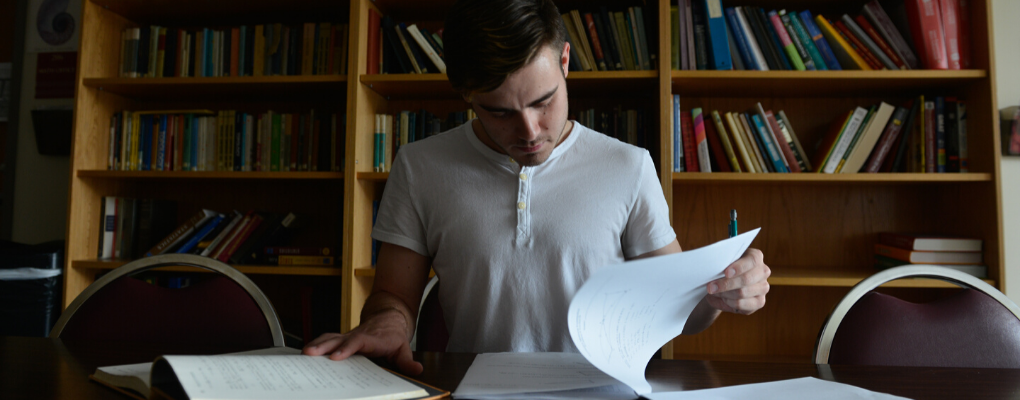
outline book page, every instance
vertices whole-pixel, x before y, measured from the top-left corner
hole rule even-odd
[[[596,393],[602,398],[615,398],[632,399],[637,396],[631,389],[599,370],[578,353],[552,353],[490,353],[477,355],[452,397],[456,398],[485,399],[530,397],[521,393],[522,389],[531,392],[544,392],[542,398],[590,398]],[[610,397],[614,394],[622,395],[617,397]],[[552,396],[550,392],[559,392]]]
[[[687,391],[646,394],[645,398],[652,400],[708,400],[731,399],[784,400],[813,399],[840,400],[907,400],[902,397],[871,391],[851,385],[828,381],[810,377],[754,384],[741,385],[718,388]]]
[[[360,354],[341,361],[334,361],[324,356],[317,357],[301,355],[250,355],[244,356],[224,355],[220,356],[168,356],[162,357],[169,363],[186,393],[191,400],[208,399],[281,399],[403,399],[428,396],[426,391],[379,367]]]
[[[707,293],[706,284],[723,276],[724,269],[741,256],[759,232],[761,228],[700,248],[680,253],[627,262],[598,269],[573,297],[568,312],[568,327],[574,343],[584,357],[602,371],[631,387],[640,395],[651,393],[651,387],[643,375],[647,364],[657,350],[682,332],[687,319],[696,306]]]

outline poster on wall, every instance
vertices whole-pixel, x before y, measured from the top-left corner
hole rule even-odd
[[[28,20],[29,26],[26,38],[26,52],[33,53],[58,52],[70,52],[77,51],[79,44],[79,35],[81,27],[81,18],[82,0],[29,0]]]
[[[35,99],[52,99],[73,98],[74,94],[77,62],[77,52],[63,52],[59,53],[37,53],[37,63],[35,87]]]

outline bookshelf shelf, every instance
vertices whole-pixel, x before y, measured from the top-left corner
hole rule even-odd
[[[770,285],[775,286],[833,287],[851,287],[870,276],[873,271],[849,271],[772,267],[773,272],[769,280]],[[918,278],[893,281],[883,285],[881,287],[912,288],[954,288],[959,286],[947,282],[929,279]],[[995,280],[983,279],[987,283],[994,286]]]
[[[449,83],[445,74],[376,74],[371,75],[361,75],[360,82],[381,96],[404,99],[434,98],[460,99],[460,95],[453,90]],[[602,71],[570,72],[567,78],[567,85],[571,95],[582,95],[594,93],[598,91],[608,91],[613,92],[628,89],[648,90],[644,94],[654,91],[658,82],[657,70],[647,71]]]
[[[830,174],[808,173],[787,174],[773,173],[744,173],[722,172],[703,173],[692,172],[673,173],[673,184],[688,183],[706,184],[763,183],[767,184],[780,183],[841,184],[849,183],[882,184],[927,184],[981,182],[990,182],[993,176],[989,173],[959,173],[947,174],[905,173],[886,173],[868,174],[864,173],[848,174]]]
[[[150,23],[199,25],[214,24],[231,24],[249,22],[255,19],[266,19],[270,21],[284,21],[303,22],[312,20],[347,19],[350,1],[313,0],[289,0],[283,8],[278,0],[247,0],[242,3],[227,1],[210,2],[205,0],[157,0],[142,2],[130,0],[95,0],[94,4],[137,23],[146,24]]]
[[[986,78],[989,73],[985,70],[966,70],[946,71],[942,70],[876,71],[684,71],[673,70],[670,77],[675,93],[681,93],[686,96],[705,97],[764,97],[783,96],[824,97],[854,95],[865,96],[879,95],[900,97],[905,94],[912,96],[914,91],[922,91],[931,87],[954,88],[965,86]]]
[[[254,96],[271,99],[281,96],[309,96],[320,97],[331,92],[333,97],[338,98],[346,91],[347,75],[313,75],[311,76],[288,76],[169,78],[83,78],[83,86],[140,100],[186,100],[199,98],[206,101],[209,96],[220,98],[235,98],[241,96]]]
[[[389,173],[367,172],[358,172],[356,176],[359,181],[372,181],[383,182],[387,180]]]
[[[344,172],[236,172],[214,171],[120,171],[98,170],[80,170],[76,171],[77,177],[86,178],[113,179],[175,179],[179,180],[196,179],[260,180],[273,180],[277,179],[296,180],[343,180]]]
[[[297,275],[306,276],[340,276],[342,269],[336,266],[270,266],[248,265],[237,265],[233,267],[246,274],[267,275],[280,275],[293,276]],[[77,260],[72,262],[72,268],[79,270],[111,270],[128,263],[128,261],[116,260],[117,261],[97,260]],[[187,266],[173,266],[159,268],[158,271],[185,272],[205,272],[205,270]]]

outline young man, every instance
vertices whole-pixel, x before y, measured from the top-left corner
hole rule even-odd
[[[332,359],[342,359],[356,353],[387,357],[406,373],[419,373],[423,367],[412,359],[408,343],[413,334],[419,303],[431,266],[442,281],[439,296],[450,333],[448,350],[472,352],[530,351],[576,351],[568,333],[566,315],[570,300],[591,273],[606,264],[682,251],[668,219],[668,209],[649,153],[568,120],[566,80],[570,48],[559,12],[551,0],[463,0],[454,5],[447,18],[444,38],[449,80],[476,112],[479,118],[443,134],[402,148],[390,173],[372,237],[381,241],[373,290],[362,311],[361,325],[346,334],[326,334],[310,343],[303,351],[310,355],[331,354]],[[705,297],[688,320],[684,334],[694,334],[709,326],[721,311],[750,314],[764,306],[770,272],[758,250],[753,249],[726,269],[726,277],[708,285]]]

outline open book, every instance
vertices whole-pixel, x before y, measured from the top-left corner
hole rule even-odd
[[[301,355],[299,350],[287,348],[271,348],[248,352],[209,356],[174,355],[160,356],[155,362],[98,368],[90,378],[131,396],[142,400],[164,398],[179,400],[222,399],[274,399],[283,398],[303,400],[380,399],[429,399],[442,397],[449,393],[390,372],[376,365],[363,356],[354,356],[342,361],[333,361],[324,356],[316,357]]]
[[[704,247],[685,252],[602,267],[593,273],[571,300],[568,312],[568,326],[571,337],[580,353],[498,353],[478,355],[453,395],[454,398],[486,399],[555,398],[608,398],[631,399],[650,394],[653,390],[643,375],[649,360],[663,345],[681,333],[689,316],[706,293],[706,284],[723,276],[723,270],[743,255],[761,228]]]

